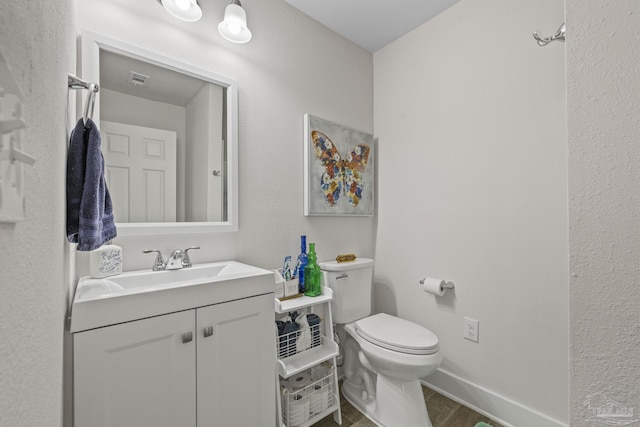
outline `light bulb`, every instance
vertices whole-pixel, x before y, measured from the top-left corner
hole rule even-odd
[[[230,33],[235,34],[239,34],[242,30],[242,26],[235,22],[230,22],[227,27]]]
[[[251,38],[251,31],[247,28],[246,21],[246,14],[244,10],[241,6],[239,0],[232,0],[234,1],[225,8],[224,20],[218,24],[218,30],[223,37],[228,40],[235,43],[247,43]]]
[[[176,18],[189,22],[194,22],[199,20],[202,15],[202,11],[197,2],[197,0],[158,0],[169,14],[170,14]]]
[[[178,8],[185,11],[189,9],[191,4],[191,0],[175,0],[175,3]]]

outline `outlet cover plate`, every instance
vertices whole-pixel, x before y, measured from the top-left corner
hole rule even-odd
[[[463,336],[465,339],[470,340],[475,342],[479,342],[479,321],[475,319],[467,318],[469,317],[464,317],[464,325]]]

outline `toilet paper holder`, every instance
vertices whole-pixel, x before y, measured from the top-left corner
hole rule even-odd
[[[445,281],[443,280],[440,285],[440,291],[442,292],[446,289],[454,289],[454,283],[450,281]],[[425,277],[418,282],[422,285],[426,284],[425,283],[426,277]]]

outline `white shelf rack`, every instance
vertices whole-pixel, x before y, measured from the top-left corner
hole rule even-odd
[[[337,356],[339,352],[338,345],[332,340],[325,339],[322,345],[282,359],[277,359],[277,364],[278,372],[281,377],[286,378],[301,372],[314,366]]]
[[[327,364],[320,364],[310,369],[312,381],[309,385],[296,391],[290,390],[285,387],[281,387],[282,399],[282,424],[289,427],[296,426],[309,426],[319,421],[328,415],[339,409],[339,394],[337,386],[335,382],[335,367]]]
[[[303,296],[282,301],[276,298],[275,301],[275,313],[282,314],[298,310],[319,304],[331,301],[333,298],[333,293],[331,288],[326,287],[322,287],[322,294],[315,297]]]
[[[332,367],[330,374],[333,386],[333,395],[332,404],[325,410],[319,413],[313,413],[311,417],[302,422],[298,421],[292,424],[283,418],[283,407],[281,386],[278,379],[277,405],[278,411],[278,425],[282,427],[308,427],[332,413],[336,423],[341,424],[342,422],[337,376],[336,357],[339,353],[339,348],[334,338],[331,304],[333,293],[331,289],[323,286],[321,295],[314,297],[303,296],[281,301],[275,298],[275,314],[282,315],[296,311],[312,312],[320,315],[322,319],[321,326],[322,344],[286,357],[278,358],[276,362],[276,370],[279,378],[286,379],[302,372],[309,372],[317,368],[320,364],[325,363]]]

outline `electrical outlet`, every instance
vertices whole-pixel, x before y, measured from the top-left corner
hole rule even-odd
[[[475,342],[479,342],[479,322],[480,321],[466,317],[464,319],[464,325],[463,336],[464,338]]]

